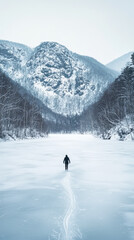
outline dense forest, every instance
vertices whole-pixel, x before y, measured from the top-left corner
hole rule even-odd
[[[132,139],[134,139],[134,52],[131,58],[131,63],[123,70],[121,74],[108,88],[98,102],[91,106],[86,110],[84,112],[80,118],[80,123],[79,123],[81,131],[91,131],[97,134],[102,136],[103,138],[110,139],[112,133],[111,129],[115,129],[117,125],[119,127],[116,129],[120,139],[124,139],[127,134],[130,134]]]
[[[15,137],[21,138],[29,136],[33,137],[39,135],[37,134],[42,135],[47,133],[47,125],[41,115],[37,106],[33,104],[30,103],[27,99],[22,97],[18,90],[18,89],[23,92],[23,88],[18,85],[15,83],[3,73],[0,70],[0,138],[4,138],[8,137],[17,138]]]

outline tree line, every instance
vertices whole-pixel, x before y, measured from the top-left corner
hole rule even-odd
[[[80,122],[79,125],[81,130],[82,128],[82,131],[87,131],[96,132],[97,135],[102,135],[103,138],[110,138],[110,129],[118,125],[122,126],[122,122],[123,120],[126,124],[128,133],[130,133],[133,140],[134,136],[134,52],[131,57],[131,61],[128,65],[122,72],[120,76],[110,85],[98,102],[97,102],[91,106],[86,110],[84,112],[80,118]],[[123,128],[122,130],[122,134],[120,131],[119,134],[121,138],[123,133]]]
[[[21,138],[32,137],[43,136],[49,133],[57,133],[61,132],[66,133],[70,133],[77,130],[77,126],[76,117],[63,116],[59,114],[55,113],[43,104],[39,99],[35,97],[27,90],[19,84],[15,82],[0,70],[0,138],[5,138],[9,137],[16,138]]]
[[[27,99],[22,97],[18,90],[18,89],[23,92],[24,90],[23,88],[9,78],[2,72],[0,70],[0,138],[4,138],[8,136],[15,138],[15,137],[22,138],[29,136],[33,137],[37,135],[46,134],[47,132],[47,125],[42,117],[36,104],[31,104]]]
[[[81,116],[64,116],[55,113],[48,108],[38,99],[34,97],[28,91],[5,75],[1,70],[0,73],[0,138],[5,138],[6,136],[10,136],[14,138],[24,138],[30,136],[32,137],[41,136],[50,132],[66,132],[70,133],[76,131],[83,133],[89,131],[95,134],[100,135],[104,138],[110,139],[110,130],[120,124],[120,129],[121,129],[118,133],[121,139],[124,133],[122,126],[122,121],[124,121],[127,127],[127,132],[131,134],[132,139],[134,139],[134,52],[131,58],[131,63],[124,69],[119,77],[110,85],[97,102],[90,106],[83,112]]]

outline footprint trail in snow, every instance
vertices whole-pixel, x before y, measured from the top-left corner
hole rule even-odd
[[[69,226],[71,225],[72,226],[71,220],[74,212],[76,209],[76,201],[74,193],[71,187],[71,177],[70,172],[66,172],[66,175],[63,180],[63,186],[66,192],[68,198],[69,206],[63,220],[63,226],[65,234],[65,240],[71,240],[73,239],[73,235],[76,235],[75,229],[71,229],[73,228]],[[78,228],[77,231],[78,232],[79,232]],[[74,230],[74,234],[73,232]]]

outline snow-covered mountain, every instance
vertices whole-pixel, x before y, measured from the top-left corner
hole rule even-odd
[[[12,42],[3,40],[0,40],[0,67],[7,75],[13,79],[13,80],[18,81],[24,77],[25,69],[25,65],[27,61],[33,50],[30,48],[22,44]]]
[[[131,60],[131,56],[133,52],[130,52],[114,60],[106,65],[107,67],[120,73],[121,73],[121,72]]]
[[[44,42],[35,49],[30,58],[27,62],[26,66],[27,78],[28,83],[33,84],[34,91],[38,96],[46,105],[54,111],[61,114],[66,115],[70,115],[79,114],[89,105],[96,101],[101,94],[108,85],[110,83],[115,79],[115,73],[108,69],[103,65],[98,62],[93,58],[81,56],[73,53],[63,46],[57,43],[51,42]]]
[[[73,53],[63,46],[57,43],[53,42],[45,42],[41,44],[33,50],[23,45],[5,41],[0,41],[0,68],[5,72],[14,80],[20,83],[25,87],[35,96],[42,100],[45,105],[52,110],[57,113],[65,115],[73,115],[82,113],[82,111],[97,100],[101,95],[110,83],[114,81],[115,77],[117,76],[115,72],[109,69],[103,65],[92,58],[83,56]]]

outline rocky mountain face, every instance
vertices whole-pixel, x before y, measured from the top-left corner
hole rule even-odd
[[[92,58],[83,56],[73,53],[63,46],[57,43],[53,42],[44,42],[34,49],[31,49],[23,45],[5,41],[0,41],[0,68],[5,72],[15,81],[19,82],[23,86],[44,103],[46,107],[50,108],[53,112],[68,116],[66,115],[72,116],[77,114],[81,114],[87,107],[99,99],[99,98],[110,83],[113,82],[117,74]]]
[[[0,41],[0,69],[4,72],[15,81],[20,81],[18,80],[23,79],[25,72],[25,66],[27,61],[33,50],[30,48],[22,44],[12,42],[1,40]]]

